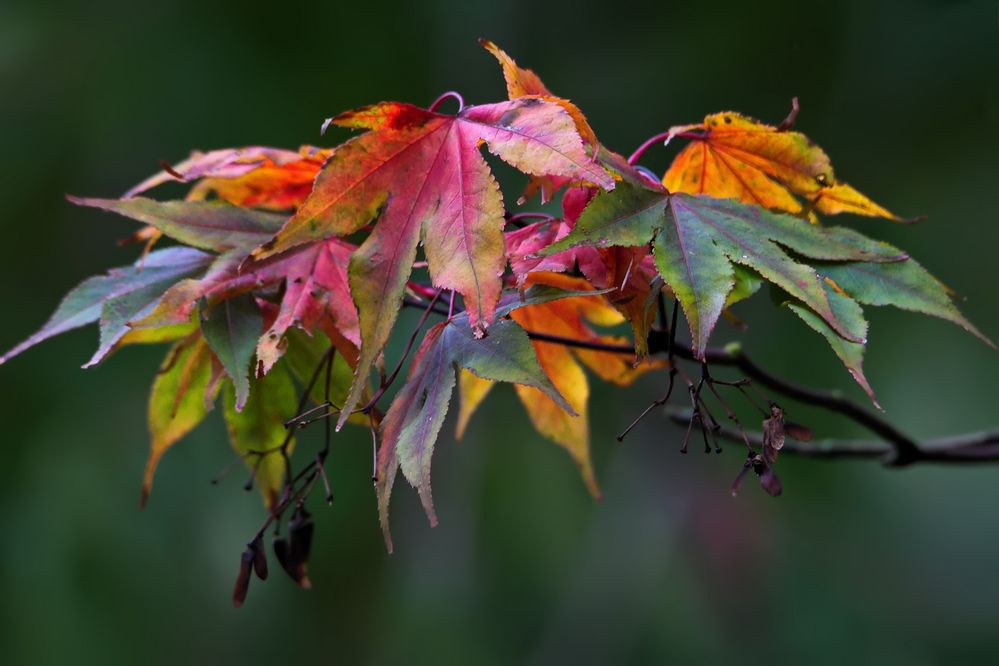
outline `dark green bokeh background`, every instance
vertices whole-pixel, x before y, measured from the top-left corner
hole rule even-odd
[[[145,398],[162,348],[130,348],[91,372],[78,370],[97,340],[93,328],[48,343],[0,369],[3,481],[0,485],[0,659],[5,663],[523,663],[756,662],[979,663],[995,656],[999,549],[997,471],[991,467],[885,470],[872,463],[781,462],[785,496],[773,501],[751,486],[734,500],[726,489],[742,461],[734,447],[723,456],[677,455],[680,433],[659,417],[648,419],[623,446],[612,437],[660,388],[654,378],[626,391],[594,389],[593,442],[605,501],[590,501],[565,454],[533,433],[508,387],[496,391],[459,447],[447,425],[433,467],[441,527],[428,530],[413,492],[400,484],[395,504],[396,555],[386,556],[377,527],[365,432],[345,432],[337,441],[331,470],[338,500],[332,510],[316,505],[315,590],[302,593],[281,577],[252,587],[247,607],[234,611],[228,599],[242,543],[264,516],[258,500],[241,492],[242,475],[213,488],[207,481],[231,459],[217,415],[166,457],[148,510],[137,511],[138,484],[146,451]],[[387,98],[427,103],[443,90],[460,89],[471,102],[497,101],[505,93],[497,66],[474,40],[487,35],[581,106],[604,142],[624,153],[662,128],[729,107],[777,122],[794,94],[802,99],[799,127],[830,151],[839,175],[903,215],[929,215],[918,227],[857,218],[848,223],[900,244],[968,298],[964,310],[985,332],[999,338],[999,300],[994,259],[999,237],[996,132],[999,127],[999,17],[995,2],[835,3],[663,3],[646,9],[605,2],[239,3],[35,2],[4,0],[0,4],[0,259],[1,347],[8,348],[45,320],[63,293],[81,278],[132,260],[137,250],[113,245],[133,227],[123,220],[69,206],[63,193],[112,196],[191,148],[317,143],[320,121],[337,111]],[[873,311],[868,373],[891,419],[913,435],[928,437],[999,425],[998,355],[949,323],[893,311]],[[819,338],[763,297],[739,311],[751,325],[744,345],[776,372],[864,398]],[[848,422],[789,406],[822,436],[863,436]],[[669,155],[654,149],[645,162],[661,171]],[[723,324],[718,342],[741,335]]]

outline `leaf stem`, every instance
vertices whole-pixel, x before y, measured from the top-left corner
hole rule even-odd
[[[630,166],[635,166],[647,150],[658,142],[662,142],[663,146],[667,145],[672,138],[696,139],[702,139],[703,135],[693,132],[680,132],[673,134],[669,131],[665,131],[651,137],[641,144],[629,157],[627,161]]]
[[[447,91],[439,96],[427,109],[431,112],[436,112],[439,106],[445,101],[450,98],[456,100],[459,106],[457,114],[464,110],[465,106],[465,102],[462,96],[457,91]]]
[[[556,221],[558,217],[542,212],[522,212],[506,216],[507,223],[520,227],[523,220],[530,219],[537,219],[549,222]]]
[[[398,376],[405,361],[413,347],[419,334],[427,320],[431,312],[439,312],[434,308],[444,290],[438,289],[429,303],[425,308],[423,313],[412,333],[401,357],[390,375],[382,381],[378,389],[369,401],[361,408],[354,412],[369,413]]]
[[[634,166],[648,149],[657,143],[663,142],[665,146],[665,141],[671,136],[669,131],[665,131],[651,137],[644,142],[628,157],[627,162],[630,166]]]

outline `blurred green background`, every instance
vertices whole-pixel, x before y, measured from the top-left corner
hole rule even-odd
[[[681,432],[656,415],[621,445],[613,437],[661,388],[656,377],[625,391],[594,388],[593,451],[606,500],[593,503],[564,452],[534,434],[508,386],[494,392],[458,446],[449,420],[433,464],[440,528],[429,530],[413,491],[400,483],[394,500],[395,555],[386,556],[377,525],[366,432],[345,431],[336,441],[330,469],[338,499],[331,510],[317,504],[312,592],[301,592],[282,576],[252,587],[247,605],[237,612],[228,601],[242,545],[265,515],[258,499],[243,493],[241,473],[214,487],[208,481],[232,459],[217,414],[165,458],[147,511],[136,508],[147,443],[144,416],[147,391],[163,348],[130,348],[91,372],[78,370],[97,343],[95,329],[50,341],[0,369],[3,477],[0,487],[0,658],[5,664],[260,663],[787,663],[983,663],[994,658],[999,576],[999,475],[994,467],[886,470],[873,463],[780,461],[785,495],[774,501],[750,484],[736,500],[726,490],[742,459],[734,446],[722,456],[678,455]],[[798,126],[828,150],[840,176],[902,215],[927,214],[929,221],[909,228],[861,218],[846,222],[901,245],[966,297],[965,311],[988,335],[999,338],[999,299],[994,259],[999,237],[996,136],[999,125],[999,12],[995,2],[825,3],[668,3],[642,8],[625,3],[453,2],[76,2],[1,0],[0,5],[0,300],[4,307],[0,347],[9,348],[43,322],[65,291],[84,277],[133,260],[137,250],[113,244],[133,228],[123,220],[69,206],[62,194],[112,196],[192,148],[317,143],[323,117],[384,98],[427,104],[443,90],[459,89],[470,102],[497,101],[505,95],[499,70],[475,39],[488,36],[582,107],[605,144],[626,153],[651,134],[718,110],[735,109],[776,123],[795,94],[802,99]],[[867,371],[890,418],[914,436],[928,437],[999,426],[999,355],[948,323],[895,311],[874,311]],[[740,338],[754,356],[778,373],[865,399],[820,339],[761,296],[738,311],[752,327],[744,335],[723,324],[716,341]],[[788,404],[792,418],[807,422],[821,437],[866,435],[849,423]],[[655,149],[644,162],[661,172],[671,153]]]

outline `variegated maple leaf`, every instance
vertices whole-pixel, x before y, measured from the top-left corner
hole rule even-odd
[[[204,200],[213,196],[238,206],[285,210],[295,208],[310,194],[314,178],[332,151],[304,145],[297,151],[265,147],[247,147],[215,150],[206,152],[195,152],[187,159],[153,175],[126,192],[123,198],[132,198],[167,182],[195,183],[186,200]]]
[[[337,148],[316,180],[314,191],[275,238],[253,254],[259,260],[305,243],[350,234],[377,218],[371,233],[350,260],[350,290],[359,312],[361,341],[357,380],[337,426],[342,425],[355,405],[374,362],[383,349],[396,318],[421,239],[434,286],[459,292],[464,298],[471,326],[481,333],[491,322],[502,285],[501,275],[505,264],[503,235],[504,213],[501,193],[478,147],[484,141],[491,152],[521,171],[535,175],[553,174],[612,188],[615,181],[586,155],[572,119],[560,105],[534,98],[466,108],[454,117],[391,101],[349,112],[332,119],[333,124],[370,131]]]
[[[736,265],[748,269],[775,286],[808,310],[796,309],[809,325],[825,335],[853,375],[874,401],[874,396],[860,366],[860,353],[867,340],[867,324],[858,301],[880,305],[891,304],[948,319],[990,343],[953,305],[945,287],[901,251],[885,243],[871,240],[848,228],[810,225],[795,217],[725,199],[668,192],[664,189],[621,184],[614,192],[599,196],[588,206],[571,233],[538,254],[544,256],[580,246],[638,246],[652,242],[656,268],[682,306],[690,328],[695,355],[702,357],[722,310],[731,303],[739,281]]]
[[[456,372],[470,373],[481,381],[514,383],[518,389],[529,389],[571,418],[576,416],[573,405],[565,399],[541,366],[527,334],[516,321],[504,318],[522,309],[584,294],[540,284],[523,293],[508,293],[497,306],[498,320],[485,338],[475,337],[469,325],[467,312],[429,329],[411,363],[407,381],[395,397],[381,425],[381,444],[378,451],[376,483],[380,516],[387,547],[392,550],[389,522],[389,502],[397,470],[401,468],[405,477],[418,491],[431,525],[436,525],[437,519],[432,500],[430,473],[434,447],[449,406],[456,380]]]

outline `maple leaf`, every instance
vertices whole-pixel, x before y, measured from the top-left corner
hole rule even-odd
[[[413,360],[408,382],[400,391],[383,420],[381,432],[383,441],[378,458],[378,474],[379,506],[388,547],[391,552],[391,539],[388,532],[388,502],[396,471],[400,466],[405,477],[417,488],[431,524],[436,526],[437,520],[432,501],[430,485],[430,466],[434,445],[445,416],[454,386],[456,369],[461,366],[486,379],[522,383],[538,388],[567,410],[572,409],[553,387],[539,367],[526,334],[512,321],[497,321],[487,338],[475,338],[468,328],[452,323],[441,323],[430,330]]]
[[[173,201],[161,202],[141,197],[126,199],[111,199],[83,198],[68,196],[68,200],[77,205],[97,208],[124,216],[154,227],[167,236],[187,245],[217,252],[225,252],[233,250],[251,250],[271,237],[283,224],[286,218],[281,215],[243,208],[224,202]]]
[[[203,200],[213,195],[234,205],[279,210],[294,208],[304,200],[310,192],[315,176],[332,151],[305,145],[297,151],[255,146],[192,153],[189,158],[148,178],[126,192],[123,198],[131,198],[167,182],[197,182],[187,196],[187,200]]]
[[[285,210],[296,207],[310,192],[314,177],[331,151],[303,145],[298,153],[280,149],[257,147],[211,151],[207,153],[196,152],[187,160],[173,167],[168,167],[129,190],[122,199],[136,198],[138,194],[170,181],[191,182],[200,180],[189,192],[185,200],[199,202],[214,196],[234,206],[263,208],[270,210]],[[153,225],[142,228],[119,243],[146,241],[147,252],[164,233],[162,226],[145,217],[152,216],[166,224],[174,224],[178,213],[193,216],[194,226],[198,225],[198,216],[212,215],[210,207],[198,213],[199,206],[185,206],[180,202],[171,202],[169,206],[156,210],[157,202],[143,205],[148,199],[139,199],[140,203],[125,205],[113,200],[68,198],[75,203],[103,208]],[[251,227],[254,221],[271,221],[276,230],[285,221],[280,218],[259,217],[250,213],[250,228],[240,231],[256,231]],[[227,208],[222,208],[231,215],[241,215]],[[210,219],[205,231],[209,233],[212,225]]]
[[[611,246],[641,246],[653,240],[655,266],[681,303],[689,324],[696,356],[702,357],[710,335],[735,283],[733,264],[744,264],[812,309],[846,340],[866,343],[866,323],[857,314],[861,308],[851,298],[831,300],[816,270],[793,259],[786,250],[811,259],[844,261],[885,262],[904,260],[907,256],[888,245],[868,239],[850,229],[803,224],[800,219],[728,200],[621,185],[612,193],[598,197],[589,205],[570,235],[541,252],[545,255],[580,245]]]
[[[151,437],[150,450],[144,472],[140,505],[145,505],[150,493],[156,468],[165,452],[192,430],[204,419],[211,407],[218,389],[218,384],[212,382],[212,354],[205,340],[199,333],[195,332],[175,344],[167,355],[155,379],[149,399],[148,420]]]
[[[803,224],[800,219],[727,200],[620,185],[615,192],[600,196],[588,207],[571,233],[539,254],[548,255],[580,245],[611,246],[634,246],[652,239],[656,268],[682,305],[689,324],[696,354],[702,357],[709,336],[723,308],[755,292],[761,277],[790,295],[792,311],[823,336],[876,406],[876,399],[862,368],[863,347],[866,343],[867,322],[858,303],[895,306],[948,319],[992,345],[991,341],[962,316],[954,305],[946,288],[903,252],[887,244],[871,240],[847,228]],[[809,267],[790,256],[784,248],[813,262]],[[752,271],[740,276],[739,263]]]
[[[265,377],[250,377],[249,397],[242,410],[236,410],[236,393],[225,391],[225,419],[232,447],[244,460],[253,474],[266,505],[271,507],[286,478],[286,462],[279,449],[287,433],[283,420],[297,411],[299,398],[297,385],[306,385],[319,361],[329,348],[329,342],[321,332],[310,337],[301,332],[291,331],[287,353]],[[143,477],[141,504],[146,505],[156,469],[163,455],[204,420],[213,407],[225,376],[220,362],[200,330],[195,330],[174,344],[168,353],[153,384],[148,407],[148,417],[151,436],[150,451]],[[354,369],[338,354],[331,367],[330,397],[334,401],[341,401],[349,389]],[[311,397],[318,404],[325,400],[325,386],[313,386]],[[287,444],[287,453],[292,452],[296,443],[292,437]]]
[[[582,247],[547,256],[537,256],[538,252],[567,235],[571,228],[562,221],[555,220],[536,223],[506,234],[508,257],[519,288],[524,286],[530,276],[548,272],[567,273],[577,266],[593,287],[607,291],[606,300],[623,315],[632,326],[637,357],[644,358],[647,353],[647,341],[657,303],[651,282],[657,275],[648,248],[612,248],[602,249]]]
[[[637,355],[642,359],[647,353],[647,338],[650,330],[656,304],[651,284],[657,274],[648,248],[599,248],[582,246],[549,255],[538,256],[541,250],[568,235],[595,192],[592,188],[573,187],[566,190],[562,198],[564,219],[545,220],[505,233],[508,260],[518,286],[523,287],[529,274],[544,272],[570,272],[576,265],[594,288],[609,291],[606,297],[632,324]]]
[[[168,290],[154,310],[143,319],[132,322],[132,326],[139,330],[178,324],[189,320],[198,302],[211,306],[241,294],[260,291],[283,285],[278,311],[256,346],[257,374],[266,374],[286,349],[285,335],[292,326],[311,333],[319,329],[331,340],[339,352],[352,362],[356,360],[360,339],[357,313],[351,298],[347,281],[347,264],[355,246],[336,237],[324,241],[296,247],[284,253],[258,261],[249,260],[243,251],[231,252],[220,256],[200,279],[182,280]]]
[[[152,253],[132,266],[110,269],[106,275],[90,277],[68,293],[43,327],[27,339],[0,357],[0,365],[47,338],[100,320],[100,347],[84,367],[89,367],[101,361],[129,332],[128,322],[132,319],[148,314],[156,305],[166,290],[177,281],[204,270],[212,259],[211,255],[189,248],[169,248]]]
[[[865,305],[888,306],[938,317],[960,326],[994,348],[994,343],[963,316],[953,302],[951,292],[912,258],[905,261],[886,263],[864,263],[860,262],[828,263],[817,262],[817,269],[824,280],[830,298],[850,297]],[[857,382],[868,395],[876,407],[881,408],[863,370],[864,345],[843,339],[821,319],[800,304],[787,303],[788,307],[810,327],[825,338],[834,352]]]
[[[294,449],[294,438],[288,438],[289,432],[284,423],[290,414],[297,413],[298,390],[290,372],[283,363],[279,363],[265,376],[255,380],[248,400],[242,409],[238,409],[233,393],[226,392],[224,414],[232,447],[245,461],[250,468],[267,507],[273,507],[277,502],[279,494],[287,479],[287,457]]]
[[[581,137],[587,145],[596,146],[598,142],[594,132],[580,109],[570,101],[560,97],[551,92],[533,71],[519,67],[516,61],[494,43],[486,39],[480,39],[479,43],[496,58],[501,66],[507,87],[508,97],[512,100],[524,97],[539,97],[558,104],[563,107],[572,118]]]
[[[900,309],[942,318],[963,328],[990,346],[995,347],[994,343],[961,314],[953,300],[954,294],[919,263],[911,258],[903,262],[879,263],[848,262],[840,263],[817,263],[818,272],[836,289],[848,295],[863,304],[875,306],[893,306]]]
[[[515,389],[537,431],[565,448],[579,466],[583,480],[592,495],[599,498],[601,493],[595,478],[590,457],[588,414],[589,384],[580,362],[589,368],[603,380],[625,387],[646,371],[664,367],[665,363],[659,361],[633,365],[634,357],[626,354],[588,349],[570,349],[563,345],[534,339],[533,344],[540,365],[555,387],[570,405],[576,414],[567,413],[558,402],[534,387],[517,385]],[[543,285],[586,295],[553,300],[524,306],[511,312],[511,317],[527,331],[589,343],[628,344],[626,337],[597,335],[588,324],[607,327],[623,323],[624,317],[607,301],[607,292],[596,292],[585,279],[551,273],[533,273],[527,281],[534,286]],[[471,373],[460,374],[460,405],[457,436],[462,437],[472,414],[488,393],[492,383]]]
[[[336,125],[371,130],[337,148],[316,180],[314,191],[275,238],[254,254],[260,259],[303,243],[355,232],[377,216],[372,232],[351,259],[349,268],[350,290],[358,308],[362,343],[355,386],[344,407],[338,428],[355,405],[372,366],[384,346],[396,318],[421,236],[433,284],[462,293],[469,313],[469,323],[481,332],[490,322],[500,291],[504,262],[502,196],[477,146],[484,141],[491,152],[521,171],[532,174],[556,174],[613,188],[613,179],[586,156],[572,120],[561,107],[535,98],[465,108],[456,116],[447,116],[402,103],[385,103],[349,112],[332,119]]]
[[[352,362],[356,362],[356,349],[361,344],[357,312],[350,295],[347,272],[350,256],[356,247],[348,243],[334,238],[288,251],[298,259],[290,263],[285,272],[285,290],[276,319],[258,343],[257,352],[260,374],[266,374],[282,352],[285,332],[293,325],[309,332],[319,327],[332,340],[335,347]]]
[[[640,247],[620,247],[600,248],[583,246],[575,248],[578,268],[595,288],[609,290],[607,298],[628,320],[632,328],[637,358],[642,359],[646,357],[648,350],[648,337],[657,304],[656,300],[659,290],[653,290],[652,283],[657,274],[648,245]],[[581,188],[570,188],[564,193],[562,204],[567,227],[574,228],[579,218],[597,192]]]
[[[662,179],[633,163],[664,134],[646,141],[627,159],[600,144],[583,113],[491,42],[481,41],[502,67],[510,102],[466,107],[457,93],[445,93],[429,110],[391,101],[344,113],[326,122],[367,132],[334,149],[248,147],[200,153],[143,181],[120,199],[69,198],[71,202],[127,216],[145,225],[130,239],[148,241],[142,260],[87,280],[69,293],[41,330],[0,358],[0,364],[46,338],[93,321],[100,322],[100,345],[89,366],[125,344],[173,342],[153,384],[148,410],[151,443],[142,483],[144,504],[161,457],[205,418],[223,391],[224,418],[233,448],[247,464],[269,510],[265,526],[286,523],[288,536],[274,541],[276,559],[300,587],[310,587],[307,568],[313,525],[303,503],[320,478],[323,453],[292,477],[288,460],[296,442],[284,419],[300,425],[339,413],[339,422],[361,422],[380,437],[375,478],[380,519],[390,551],[389,502],[397,470],[416,488],[432,526],[437,523],[430,484],[433,452],[457,382],[459,389],[458,437],[496,381],[512,383],[536,430],[568,450],[591,493],[599,495],[589,451],[589,373],[621,386],[674,361],[672,329],[668,360],[641,364],[656,309],[666,318],[664,295],[681,303],[691,330],[694,355],[705,361],[707,342],[720,316],[768,282],[773,296],[824,339],[877,406],[862,365],[868,327],[861,305],[890,305],[947,319],[991,344],[956,308],[951,291],[901,251],[847,229],[819,226],[817,214],[853,213],[904,221],[835,177],[827,155],[801,133],[789,131],[794,117],[774,128],[734,113],[712,114],[699,124],[672,128],[668,137],[690,139]],[[384,418],[377,405],[403,368],[385,374],[383,352],[403,304],[443,315],[437,301],[451,291],[446,320],[427,331]],[[528,195],[539,190],[544,203],[562,189],[562,216],[504,232],[504,224],[546,214],[525,213],[506,219],[501,193],[481,150],[482,146],[529,177]],[[771,402],[760,453],[752,447],[732,491],[750,468],[772,496],[782,491],[773,466],[786,438],[799,429]],[[233,598],[237,606],[245,600],[252,570],[265,579],[267,568],[259,534],[244,552]],[[693,416],[706,431],[721,428],[697,393],[713,384],[705,364],[700,385],[692,388]],[[170,180],[192,185],[183,201],[159,201],[137,196]],[[893,438],[900,464],[930,457],[919,443]],[[773,380],[786,393],[818,404],[835,400]],[[188,246],[150,253],[150,247],[164,234]],[[599,331],[630,322],[635,342]],[[747,357],[729,357],[750,375],[766,377]],[[448,96],[460,102],[455,116],[433,111]],[[416,268],[428,268],[431,286],[409,280]],[[372,396],[368,384],[375,365],[383,379]],[[354,233],[366,237],[359,249],[343,238]],[[421,241],[427,261],[415,263]],[[310,397],[319,407],[304,412]]]
[[[235,410],[241,411],[249,396],[250,388],[250,367],[261,332],[264,320],[257,304],[251,295],[245,294],[224,300],[210,309],[201,308],[201,330],[205,340],[232,381],[235,389]]]
[[[309,382],[331,345],[329,338],[321,331],[315,331],[311,334],[299,329],[290,329],[286,335],[288,342],[285,352],[280,359],[286,363],[299,385],[305,387],[311,384],[310,397],[315,404],[324,403],[327,399],[325,381]],[[329,400],[335,405],[342,405],[349,391],[353,378],[353,362],[340,353],[335,353],[331,368]],[[370,424],[368,415],[358,414],[354,417],[358,424],[366,426]],[[378,422],[379,414],[374,412],[375,421]]]
[[[533,71],[519,67],[511,57],[491,41],[480,38],[480,44],[495,57],[501,66],[507,88],[508,96],[511,100],[525,98],[536,97],[562,106],[571,117],[589,152],[597,163],[606,168],[618,178],[635,179],[634,171],[624,158],[601,144],[581,110],[569,100],[554,95]],[[571,178],[549,175],[531,175],[528,186],[516,202],[521,205],[540,192],[542,204],[552,200],[556,191],[570,183]]]
[[[378,453],[376,486],[381,523],[388,550],[392,551],[388,507],[396,472],[401,467],[405,478],[417,489],[431,525],[437,525],[430,484],[430,469],[434,446],[445,417],[454,388],[456,371],[463,369],[484,380],[512,383],[532,388],[570,415],[575,415],[573,409],[541,368],[529,338],[516,321],[502,318],[521,308],[580,295],[576,292],[539,284],[522,294],[514,292],[503,297],[496,310],[497,319],[486,337],[476,338],[469,324],[468,313],[463,313],[430,329],[425,336],[411,363],[407,381],[395,397],[381,424],[381,444]]]
[[[839,336],[826,322],[802,305],[788,302],[787,307],[799,317],[805,324],[824,337],[833,351],[843,364],[854,379],[868,395],[875,406],[881,409],[874,392],[863,370],[863,359],[866,345],[860,343],[848,341]]]
[[[702,124],[678,126],[670,129],[668,141],[676,136],[692,140],[676,157],[662,179],[663,185],[670,191],[735,199],[767,208],[797,214],[814,210],[824,214],[849,213],[886,218],[901,222],[909,221],[890,212],[845,183],[837,182],[829,159],[824,151],[803,134],[778,127],[769,126],[735,112],[724,112],[706,116]],[[809,206],[803,207],[796,196],[803,197]]]
[[[504,233],[506,254],[518,288],[523,286],[529,274],[537,272],[566,272],[572,270],[576,262],[576,251],[570,250],[553,255],[541,257],[536,254],[559,239],[566,237],[572,228],[563,220],[553,219],[536,222]]]

